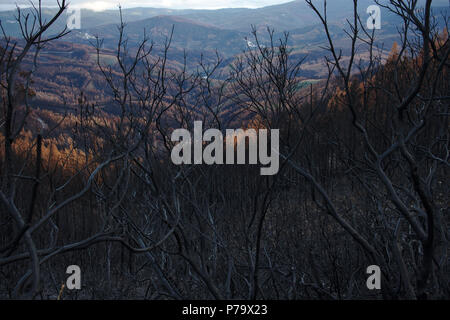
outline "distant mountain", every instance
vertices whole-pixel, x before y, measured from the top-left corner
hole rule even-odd
[[[81,12],[81,25],[83,29],[87,29],[110,24],[117,24],[120,18],[119,14],[119,10],[93,11],[92,10],[82,9]],[[131,22],[145,19],[161,15],[181,14],[185,10],[175,11],[170,9],[148,8],[123,9],[123,17],[125,22]],[[15,18],[18,13],[14,10],[12,11],[4,11],[0,12],[0,20],[7,33],[12,36],[20,36],[21,32]],[[66,20],[67,14],[55,22],[49,31],[51,33],[55,33],[58,31],[63,29],[66,24]],[[56,13],[56,9],[52,8],[43,8],[43,19],[48,21]],[[31,9],[22,9],[22,14],[25,15],[30,13]]]
[[[124,21],[130,23],[162,15],[181,16],[188,19],[220,28],[248,32],[253,25],[259,28],[271,27],[278,31],[287,31],[300,28],[318,23],[317,17],[307,5],[304,0],[297,0],[292,2],[255,9],[240,8],[232,9],[206,10],[179,10],[155,8],[137,8],[123,9],[123,15]],[[82,9],[81,14],[81,24],[83,29],[89,29],[110,24],[117,24],[119,20],[119,10],[108,10],[99,12]],[[328,21],[335,23],[342,23],[351,15],[353,2],[349,0],[334,1],[327,1]],[[7,33],[12,36],[20,36],[20,29],[15,20],[16,11],[2,11],[0,15],[0,20]],[[361,17],[366,16],[366,8],[370,5],[375,4],[375,0],[358,0]],[[49,31],[55,33],[64,27],[67,19],[61,18]],[[433,7],[448,7],[450,3],[446,0],[433,0]],[[45,8],[43,12],[43,18],[48,20],[57,10],[50,8]],[[320,9],[322,7],[323,0],[314,1]],[[23,14],[27,14],[30,9],[23,9]],[[382,9],[382,14],[386,13],[386,9]],[[380,0],[385,3],[388,0]],[[423,4],[424,0],[418,0]]]
[[[123,9],[123,16],[126,23],[127,46],[132,52],[143,38],[144,32],[155,45],[154,55],[158,55],[173,27],[174,33],[168,56],[167,67],[171,70],[182,70],[185,54],[188,72],[197,72],[201,54],[207,63],[215,60],[215,49],[223,59],[213,78],[218,81],[225,79],[229,76],[230,66],[244,49],[254,47],[254,42],[250,33],[252,24],[259,29],[260,42],[264,45],[268,45],[267,32],[263,31],[267,26],[275,28],[275,40],[282,36],[284,31],[289,31],[289,47],[292,51],[292,61],[298,61],[306,57],[299,76],[305,79],[320,79],[325,77],[327,70],[324,66],[323,61],[327,39],[320,21],[307,5],[302,1],[294,1],[289,3],[257,9],[189,10],[178,10],[143,8]],[[96,52],[92,46],[96,36],[103,40],[103,49],[100,56],[101,64],[116,65],[115,51],[117,47],[119,12],[111,10],[100,12],[82,10],[82,30],[74,30],[64,38],[46,45],[39,60],[40,66],[36,74],[38,94],[34,100],[34,104],[57,110],[63,104],[59,97],[60,92],[65,94],[68,104],[76,105],[76,101],[70,101],[70,93],[76,88],[106,105],[102,97],[109,96],[102,82],[102,75],[96,65],[97,59]],[[337,49],[342,50],[343,58],[348,57],[350,45],[348,37],[343,29],[348,29],[345,19],[351,17],[351,0],[344,1],[328,1],[329,29]],[[397,27],[401,25],[401,20],[395,14],[382,10],[382,29],[376,31],[379,46],[383,47],[385,57],[390,50],[394,41],[398,41],[398,32]],[[20,29],[14,18],[15,12],[0,12],[0,21],[9,35],[20,37]],[[367,16],[365,10],[372,0],[359,0],[361,18],[365,20]],[[63,16],[59,21],[47,34],[55,33],[64,27],[66,20]],[[441,7],[433,7],[438,17],[440,11],[448,10],[447,0],[437,0],[436,4],[445,4]],[[54,9],[44,9],[43,18],[48,20],[55,13]],[[359,45],[358,52],[365,51]],[[366,58],[361,56],[361,62]]]
[[[146,34],[156,46],[162,46],[168,38],[173,28],[174,31],[171,46],[172,48],[185,49],[189,52],[212,52],[216,50],[220,51],[224,56],[231,56],[241,52],[247,46],[245,39],[250,34],[233,30],[220,29],[214,26],[198,22],[178,16],[158,16],[151,18],[127,23],[125,31],[128,39],[128,46],[131,48],[139,43],[144,38],[144,29]],[[113,48],[117,46],[118,37],[119,33],[116,24],[111,24],[72,32],[65,40],[80,43],[89,43],[95,35],[103,40],[104,47],[109,48]]]
[[[218,27],[222,28],[238,30],[249,30],[252,25],[260,28],[269,26],[278,31],[290,30],[314,24],[318,22],[317,18],[304,0],[298,0],[287,3],[255,9],[226,9],[210,11],[206,10],[186,13],[185,16],[197,21],[212,24]],[[348,14],[351,7],[349,1],[337,4],[338,1],[328,1],[329,15],[330,21],[335,21],[343,17]],[[367,0],[362,0],[363,3],[374,2]]]
[[[197,21],[212,24],[218,27],[243,31],[249,29],[252,24],[260,29],[268,26],[278,31],[287,31],[300,28],[318,23],[319,21],[316,15],[306,3],[304,0],[297,0],[292,2],[255,9],[231,9],[215,10],[210,12],[206,11],[199,11],[185,14],[185,16]],[[327,17],[329,22],[334,23],[343,23],[352,15],[353,9],[353,1],[349,0],[339,1],[338,0],[327,1]],[[366,11],[369,6],[376,4],[374,0],[358,0],[358,6],[361,17],[367,17]],[[438,7],[444,7],[449,5],[448,0],[433,0],[433,6]],[[312,2],[323,12],[323,0],[316,0]],[[389,10],[382,8],[382,15],[387,14]],[[387,2],[386,0],[379,0],[380,3]],[[419,0],[419,3],[425,1]]]
[[[322,61],[327,40],[320,21],[303,0],[296,0],[288,3],[256,9],[188,10],[179,10],[144,8],[123,9],[123,16],[126,26],[127,47],[132,51],[143,38],[144,32],[155,45],[156,55],[174,28],[174,32],[168,59],[174,68],[182,67],[186,52],[188,69],[196,70],[201,55],[208,61],[214,61],[216,49],[224,60],[219,69],[226,70],[228,65],[248,46],[254,46],[251,32],[251,25],[256,26],[262,44],[267,44],[267,33],[264,29],[268,26],[275,29],[275,40],[283,35],[284,30],[289,32],[289,45],[293,52],[294,59],[302,59],[307,55],[310,66],[304,70],[303,76],[310,78],[321,77],[323,66]],[[96,36],[103,40],[103,45],[107,52],[102,53],[102,60],[115,63],[114,51],[117,47],[119,14],[118,10],[109,10],[101,12],[81,10],[82,30],[74,30],[61,41],[71,43],[70,57],[88,57],[86,63],[96,63],[89,49]],[[327,1],[327,7],[329,26],[336,47],[343,50],[343,55],[347,55],[350,47],[349,39],[343,29],[349,29],[346,20],[352,16],[352,0],[341,1]],[[376,31],[378,46],[389,52],[394,41],[398,41],[398,28],[401,24],[399,17],[385,9],[382,9],[382,29]],[[20,29],[14,17],[15,12],[0,12],[0,19],[8,35],[20,37]],[[449,9],[447,0],[433,0],[436,15],[442,23],[442,16],[438,13]],[[362,22],[367,18],[366,8],[375,0],[358,0]],[[50,63],[61,58],[60,50],[53,49],[43,58]],[[47,34],[55,33],[64,27],[66,19],[62,16],[56,25]],[[47,20],[55,13],[55,9],[45,8],[42,17]],[[323,0],[315,0],[321,11]],[[23,10],[21,14],[27,14],[29,10]],[[64,63],[70,63],[70,59]]]
[[[264,27],[269,26],[279,31],[282,31],[294,29],[317,23],[317,18],[303,0],[299,0],[279,5],[270,6],[257,9],[249,9],[245,8],[210,10],[179,10],[152,8],[137,8],[123,9],[123,15],[124,21],[129,23],[163,15],[181,16],[187,19],[225,29],[229,29],[247,32],[251,30],[251,26]],[[83,29],[89,29],[110,24],[117,24],[119,20],[119,14],[118,10],[108,10],[99,12],[83,9],[81,12],[81,25]],[[351,8],[350,1],[346,1],[337,5],[337,1],[329,1],[328,3],[330,21],[335,21],[344,17],[349,14]],[[20,29],[14,18],[16,11],[5,11],[0,13],[0,19],[8,34],[15,36],[20,36]],[[55,33],[65,26],[66,19],[62,18],[51,28],[50,32]],[[43,17],[48,20],[57,10],[50,8],[46,8],[43,13]],[[374,0],[361,0],[360,8],[367,7],[368,3],[374,3]],[[23,15],[29,14],[29,9],[23,9]]]

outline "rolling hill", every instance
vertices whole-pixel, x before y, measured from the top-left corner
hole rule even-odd
[[[123,17],[125,22],[129,23],[143,20],[158,16],[181,16],[187,19],[221,28],[247,32],[251,29],[251,24],[260,28],[268,26],[278,31],[287,31],[315,24],[318,22],[317,18],[303,0],[296,0],[287,3],[255,9],[239,8],[212,10],[181,10],[154,8],[137,8],[123,9]],[[104,25],[117,24],[119,20],[118,10],[95,11],[83,9],[81,13],[81,24],[83,29],[90,29]],[[347,0],[343,1],[327,1],[328,20],[333,23],[343,23],[352,11],[352,1]],[[20,36],[20,29],[15,21],[16,11],[0,11],[0,20],[7,33],[12,36]],[[371,4],[375,4],[375,0],[360,0],[358,4],[362,18],[366,14],[365,9]],[[448,0],[433,0],[433,7],[449,7]],[[65,19],[61,19],[50,29],[50,33],[59,30],[65,25]],[[56,10],[52,8],[45,8],[43,12],[43,18],[48,19]],[[317,5],[321,7],[322,0],[316,0]],[[23,9],[23,14],[27,14],[30,9]],[[382,9],[382,15],[388,10]],[[418,1],[423,4],[424,0]]]
[[[227,56],[234,55],[242,51],[246,46],[245,38],[249,33],[223,29],[178,16],[158,16],[151,18],[127,23],[125,28],[129,47],[136,46],[144,37],[144,30],[148,37],[158,46],[162,46],[170,35],[173,27],[172,48],[185,49],[189,52],[209,52],[218,50],[223,54]],[[111,49],[117,45],[118,35],[118,30],[116,24],[111,24],[98,27],[90,28],[72,32],[65,40],[80,43],[89,43],[91,37],[95,35],[104,40],[104,46]]]

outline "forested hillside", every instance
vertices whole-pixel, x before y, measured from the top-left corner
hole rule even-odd
[[[382,38],[389,34],[390,48],[382,47],[376,30],[368,30],[357,1],[346,16],[348,23],[344,31],[329,21],[317,1],[301,2],[316,27],[285,34],[256,26],[245,37],[242,31],[225,29],[191,20],[202,12],[192,12],[185,17],[161,16],[127,23],[119,19],[115,31],[108,25],[97,29],[106,35],[91,39],[91,44],[73,40],[74,33],[48,31],[68,8],[62,0],[58,11],[52,11],[49,19],[40,19],[40,8],[34,10],[35,28],[22,16],[17,22],[25,31],[21,37],[4,35],[0,43],[0,299],[289,299],[446,299],[450,298],[449,220],[449,119],[450,39],[448,33],[448,15],[434,16],[430,0],[416,8],[416,1],[387,1],[386,9],[396,16],[398,36],[381,29]],[[173,130],[181,127],[193,131],[194,120],[203,122],[203,129],[279,129],[279,172],[271,176],[260,175],[260,164],[175,165],[171,159]],[[68,265],[80,265],[84,288],[72,291],[64,288]],[[377,264],[382,269],[381,290],[368,290],[366,267]],[[162,30],[160,38],[143,32],[144,27]],[[292,44],[308,40],[318,51]],[[215,51],[218,42],[226,41],[226,52]]]

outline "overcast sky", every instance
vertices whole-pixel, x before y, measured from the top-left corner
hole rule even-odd
[[[94,0],[90,1],[84,0],[68,0],[72,5],[95,10],[113,9],[118,7],[119,1],[123,8],[132,7],[154,7],[161,8],[184,9],[206,9],[229,8],[243,7],[254,8],[289,2],[293,0],[119,0]],[[1,0],[0,10],[7,10],[15,8],[15,4],[22,5],[30,4],[28,0]],[[42,0],[42,4],[50,6],[56,4],[56,0]],[[38,0],[33,0],[36,4]]]

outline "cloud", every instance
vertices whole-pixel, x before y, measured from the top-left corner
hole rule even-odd
[[[85,8],[95,10],[115,9],[120,2],[123,8],[138,7],[172,8],[173,9],[207,9],[230,8],[240,8],[244,7],[251,8],[263,7],[265,6],[284,3],[292,1],[293,0],[119,0],[96,0],[92,1],[82,0],[69,0],[72,6]],[[0,10],[14,9],[16,3],[20,6],[29,6],[29,0],[2,0],[2,4],[0,6]],[[45,6],[55,6],[57,2],[56,0],[42,0],[42,4]],[[39,1],[35,0],[36,4]]]

